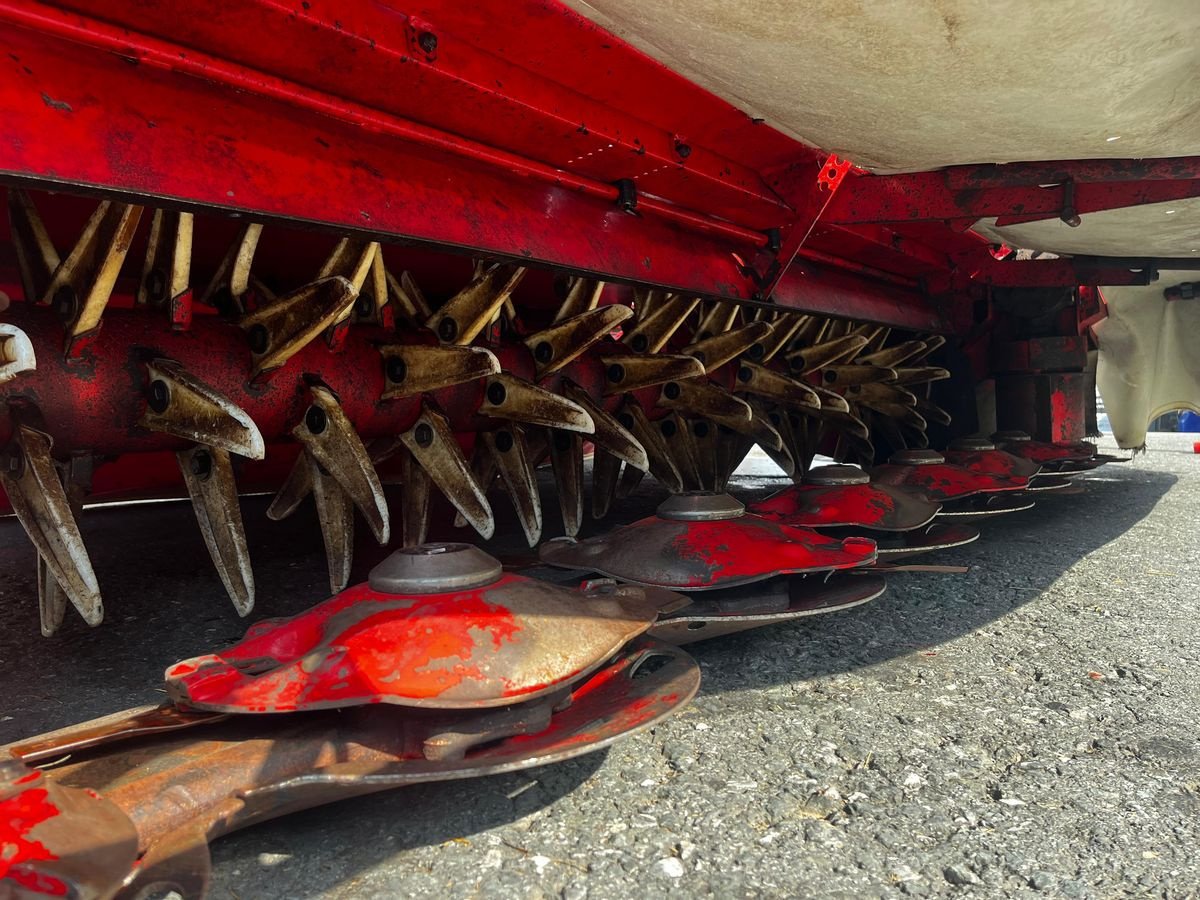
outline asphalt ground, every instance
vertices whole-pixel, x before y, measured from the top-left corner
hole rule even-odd
[[[1040,497],[1036,509],[987,523],[980,542],[923,559],[969,567],[967,574],[892,574],[884,597],[855,610],[693,645],[705,679],[696,702],[675,718],[606,752],[523,773],[394,791],[300,813],[220,839],[213,846],[215,898],[521,897],[738,896],[933,896],[1190,897],[1200,895],[1200,741],[1200,627],[1197,623],[1200,545],[1200,456],[1191,453],[1192,436],[1151,435],[1150,450],[1128,464],[1110,465],[1077,479],[1085,495]],[[246,627],[225,598],[186,503],[88,510],[83,528],[105,595],[107,622],[90,630],[73,614],[55,639],[38,635],[33,553],[15,521],[0,524],[0,743],[161,698],[155,687],[166,664],[235,641]],[[321,543],[310,507],[283,524],[266,521],[263,498],[243,503],[258,585],[257,617],[292,614],[325,597],[327,586]],[[615,509],[614,521],[633,519],[662,497],[651,484]],[[751,471],[732,485],[743,498],[763,495],[780,483]],[[356,577],[384,553],[360,539]],[[517,528],[502,498],[494,497],[503,535]],[[555,534],[554,502],[548,497],[547,535]]]

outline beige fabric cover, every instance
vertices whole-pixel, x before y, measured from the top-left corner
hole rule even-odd
[[[1161,273],[1159,282],[1146,287],[1112,287],[1103,290],[1109,309],[1109,316],[1095,327],[1100,349],[1097,382],[1117,442],[1123,449],[1144,446],[1147,423],[1162,413],[1184,407],[1200,413],[1200,299],[1168,301],[1163,296],[1164,289],[1187,281],[1200,281],[1200,272],[1173,271]]]

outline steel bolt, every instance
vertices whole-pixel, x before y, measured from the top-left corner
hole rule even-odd
[[[693,432],[696,437],[703,439],[707,437],[709,433],[709,427],[707,423],[702,421],[698,421],[693,424]]]
[[[78,301],[74,289],[68,285],[64,285],[56,291],[53,301],[53,306],[57,314],[66,321],[70,322],[76,318],[78,310]]]
[[[638,334],[633,337],[631,344],[633,350],[639,353],[643,352],[648,348],[649,341],[645,334]]]
[[[427,448],[432,444],[434,437],[433,429],[429,424],[422,422],[416,428],[414,432],[414,437],[417,444],[423,448]]]
[[[753,371],[749,368],[744,366],[739,368],[738,375],[738,380],[744,383],[747,383],[753,379]]]
[[[258,354],[262,354],[266,352],[270,344],[270,337],[267,328],[261,324],[256,324],[248,331],[248,339],[250,347],[253,353]]]
[[[674,400],[678,399],[681,393],[681,387],[675,382],[669,382],[664,386],[663,391],[664,395],[670,400]]]
[[[660,429],[664,436],[668,438],[673,437],[678,429],[672,420],[666,419],[660,422]]]
[[[628,430],[632,429],[634,426],[634,420],[631,414],[627,413],[620,413],[617,418],[620,424]]]
[[[440,339],[445,342],[453,341],[458,336],[458,325],[451,317],[445,317],[438,323],[437,332]]]
[[[623,366],[617,363],[613,363],[607,367],[606,376],[609,382],[616,384],[624,380],[625,376],[625,370]]]
[[[550,343],[546,341],[541,341],[535,347],[533,353],[536,360],[540,363],[548,363],[554,358],[554,350]]]
[[[487,386],[486,395],[487,399],[493,406],[499,406],[506,400],[507,392],[503,384],[499,382],[493,382]]]
[[[328,425],[328,418],[326,412],[318,406],[312,405],[307,411],[305,417],[305,424],[309,431],[314,435],[320,435],[325,431]]]
[[[765,354],[765,347],[760,343],[755,343],[748,349],[747,354],[752,360],[761,360]]]
[[[191,457],[189,466],[192,474],[202,480],[206,480],[211,476],[213,465],[212,455],[207,450],[197,450]]]
[[[24,454],[19,446],[13,445],[6,451],[0,455],[0,471],[13,478],[20,478],[24,470]]]
[[[423,31],[418,36],[417,42],[423,52],[430,55],[437,51],[438,44],[438,39],[436,35],[428,31]]]
[[[393,357],[386,360],[385,371],[388,380],[394,383],[401,383],[405,380],[407,373],[407,368],[405,362],[401,359],[397,357]]]
[[[509,452],[514,447],[514,440],[512,434],[506,430],[496,431],[494,438],[495,445],[500,452],[505,453]]]
[[[168,384],[164,381],[160,379],[156,379],[149,385],[148,396],[148,404],[155,413],[161,414],[165,412],[169,406],[171,401],[171,396]]]

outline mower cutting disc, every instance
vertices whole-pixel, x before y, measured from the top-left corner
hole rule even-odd
[[[818,577],[785,577],[754,585],[710,593],[681,612],[662,619],[651,628],[652,636],[673,644],[682,645],[774,624],[852,608],[876,599],[886,590],[886,581],[881,575],[838,575],[828,580]]]
[[[1097,448],[1094,444],[1084,441],[1068,443],[1052,443],[1032,440],[1028,433],[1017,431],[1001,431],[992,435],[993,440],[1003,450],[1044,465],[1056,461],[1086,461],[1095,457]]]
[[[957,465],[948,464],[942,454],[929,450],[906,450],[893,454],[888,464],[878,466],[870,472],[873,483],[903,486],[919,490],[935,501],[942,502],[983,493],[1025,490],[1028,486],[1028,479],[1024,477],[995,475],[972,471]]]
[[[951,443],[944,455],[947,462],[968,469],[972,472],[1007,477],[1018,477],[1031,478],[1036,475],[1041,467],[1039,463],[997,448],[996,444],[987,438],[978,437],[958,438]]]
[[[808,529],[784,525],[744,512],[744,506],[726,494],[699,492],[673,496],[659,507],[658,514],[619,528],[607,534],[579,542],[560,540],[542,545],[539,558],[548,565],[600,573],[633,583],[688,591],[711,590],[759,581],[778,575],[852,568],[870,564],[875,558],[875,542],[864,538],[830,539]]]
[[[938,514],[939,518],[951,519],[959,524],[990,518],[1000,515],[1027,510],[1035,505],[1034,499],[1023,492],[1019,494],[987,494],[962,498],[943,505]]]
[[[831,465],[809,470],[800,485],[790,486],[748,507],[753,514],[787,525],[810,527],[859,526],[881,531],[905,531],[927,525],[936,515],[939,505],[920,493],[903,487],[886,484],[871,484],[869,474],[855,466]]]
[[[878,554],[880,562],[893,562],[926,553],[965,545],[976,541],[980,535],[979,529],[956,520],[948,523],[936,523],[922,529],[895,535],[890,535],[878,542]]]
[[[293,619],[263,621],[249,629],[243,641],[226,650],[177,663],[165,673],[169,695],[183,706],[229,712],[286,712],[379,703],[436,708],[489,707],[529,700],[578,680],[651,625],[663,607],[676,608],[683,600],[664,591],[597,583],[581,593],[522,576],[502,574],[498,561],[465,544],[433,544],[396,552],[372,571],[369,583],[352,587]]]

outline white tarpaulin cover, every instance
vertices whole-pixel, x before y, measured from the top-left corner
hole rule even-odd
[[[959,164],[1090,158],[1137,158],[1200,155],[1200,0],[674,0],[565,0],[570,6],[679,73],[794,138],[878,172],[928,170]],[[1141,445],[1148,417],[1165,409],[1200,404],[1200,300],[1166,304],[1161,291],[1172,281],[1167,277],[1148,288],[1108,288],[1111,318],[1100,327],[1099,384],[1121,445]],[[981,222],[977,230],[1012,247],[1086,255],[1193,257],[1200,254],[1200,201],[1180,202],[1085,215],[1078,229],[1054,220],[1004,228]]]

